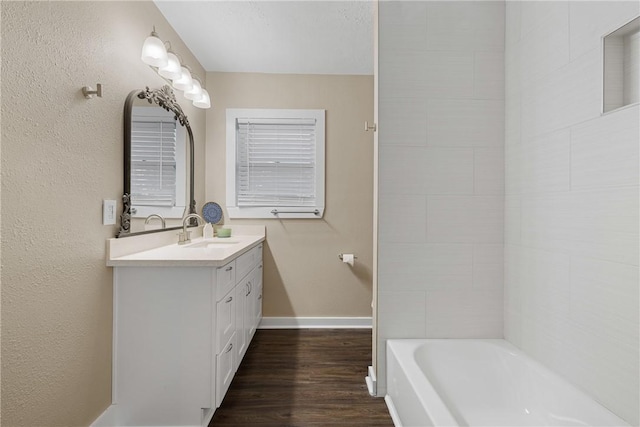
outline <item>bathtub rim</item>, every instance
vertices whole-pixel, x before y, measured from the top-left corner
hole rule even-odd
[[[432,417],[429,425],[444,426],[467,426],[467,421],[463,419],[459,421],[454,412],[449,408],[431,383],[428,377],[419,365],[415,357],[415,352],[424,344],[430,343],[473,342],[481,342],[494,345],[507,351],[522,359],[530,368],[551,376],[551,380],[560,382],[566,390],[570,391],[569,398],[582,400],[587,399],[592,406],[587,408],[593,408],[600,412],[597,417],[605,416],[614,422],[607,424],[588,424],[592,425],[607,425],[619,427],[631,427],[636,424],[631,424],[615,413],[584,390],[561,375],[549,368],[509,341],[503,338],[414,338],[410,339],[387,339],[387,375],[389,375],[390,353],[393,353],[394,358],[403,370],[402,375],[415,391],[417,387],[426,387],[418,390],[429,390],[429,397],[438,397],[432,401],[425,398],[426,393],[414,393],[428,417]],[[433,418],[427,402],[431,405],[435,405],[437,416],[441,416],[440,407],[444,407],[451,417],[451,422],[447,424],[446,417],[440,421]],[[389,393],[394,388],[392,383],[388,378],[386,402],[388,396],[393,405],[393,400]],[[414,375],[410,377],[403,368],[416,369],[422,375]],[[410,356],[400,361],[396,356],[396,351]],[[400,414],[394,405],[393,410],[400,421]],[[396,423],[394,418],[395,427],[402,427],[402,423]]]
[[[387,373],[389,369],[388,365],[390,360],[391,353],[393,353],[394,358],[401,367],[405,378],[414,390],[421,390],[421,393],[416,393],[416,396],[433,425],[440,426],[459,426],[459,423],[428,379],[423,373],[415,358],[414,357],[403,359],[397,357],[397,352],[408,354],[412,354],[420,344],[424,343],[428,339],[389,339],[387,342]],[[393,411],[396,417],[401,422],[396,424],[394,419],[394,425],[398,427],[402,426],[400,415],[396,409],[393,399],[393,386],[390,381],[387,381],[387,393],[385,396],[385,402],[391,402],[390,413]],[[421,375],[407,375],[407,372],[420,372]],[[428,340],[431,341],[436,341],[440,339]]]

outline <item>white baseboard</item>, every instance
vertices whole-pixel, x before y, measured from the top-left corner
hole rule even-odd
[[[118,426],[119,424],[117,418],[117,411],[115,405],[110,405],[89,427],[105,427]]]
[[[309,328],[318,329],[372,329],[372,317],[263,317],[257,329],[305,329]]]
[[[367,371],[368,375],[365,378],[365,380],[369,394],[374,397],[377,397],[377,383],[375,371],[374,372],[373,366],[368,366],[368,370]]]

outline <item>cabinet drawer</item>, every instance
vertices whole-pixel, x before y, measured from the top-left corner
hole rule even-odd
[[[216,301],[220,301],[235,285],[236,281],[236,264],[235,260],[223,266],[216,269]]]
[[[216,353],[219,353],[223,351],[223,347],[229,340],[235,331],[236,309],[236,299],[235,290],[233,289],[217,303],[216,324]]]
[[[236,278],[238,282],[244,278],[253,268],[257,264],[255,247],[240,256],[235,260],[237,269],[236,274]]]
[[[262,260],[263,245],[261,242],[259,245],[254,248],[253,248],[255,263],[256,265],[263,261]]]
[[[234,333],[226,344],[221,353],[216,356],[216,407],[220,406],[227,391],[233,379],[235,372],[234,354],[235,340],[236,337]]]

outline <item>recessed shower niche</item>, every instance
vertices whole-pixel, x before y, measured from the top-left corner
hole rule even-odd
[[[640,102],[640,16],[603,37],[604,72],[603,77],[603,112],[605,113],[622,107]]]

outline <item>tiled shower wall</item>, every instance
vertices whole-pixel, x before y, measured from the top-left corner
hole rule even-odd
[[[379,182],[378,327],[377,362],[378,396],[385,393],[385,360],[386,340],[392,338],[449,338],[470,337],[501,338],[503,333],[504,83],[504,2],[477,1],[469,2],[410,1],[388,2],[379,2]]]
[[[602,62],[601,37],[640,14],[639,2],[596,2],[584,1],[556,2],[509,2],[506,6],[506,132],[505,335],[507,339],[584,390],[634,426],[639,424],[639,284],[638,263],[640,106],[636,105],[601,115],[602,93]]]

